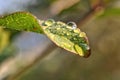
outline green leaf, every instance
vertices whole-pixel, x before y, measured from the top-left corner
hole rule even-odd
[[[79,30],[81,29],[77,28],[75,27],[77,27],[75,23],[71,22],[70,22],[67,24],[64,23],[59,21],[57,22],[56,22],[53,20],[47,20],[43,22],[42,25],[45,33],[54,43],[60,47],[65,49],[69,51],[79,55],[83,57],[88,57],[90,54],[90,48],[87,37],[85,33]]]
[[[0,26],[4,26],[3,27],[17,30],[24,31],[30,31],[39,33],[43,33],[43,31],[40,25],[39,24],[39,20],[38,22],[37,18],[34,18],[36,17],[31,14],[27,12],[17,12],[12,14],[11,14],[1,17],[0,18]]]

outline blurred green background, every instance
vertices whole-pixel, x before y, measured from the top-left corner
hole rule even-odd
[[[0,28],[0,80],[120,80],[120,45],[120,36],[119,38],[120,30],[120,0],[9,0],[3,1],[5,0],[0,0],[0,15],[4,15],[12,13],[18,11],[26,11],[30,12],[35,15],[38,19],[45,20],[51,18],[55,19],[57,21],[61,20],[59,21],[67,22],[72,21],[76,22],[76,23],[81,30],[87,33],[89,41],[91,48],[91,56],[88,58],[83,58],[77,55],[64,50],[58,47],[49,40],[45,35],[28,32],[20,32],[13,30]]]

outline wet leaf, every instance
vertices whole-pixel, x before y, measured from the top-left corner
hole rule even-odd
[[[56,22],[52,20],[53,21],[47,20],[43,22],[43,27],[45,33],[54,43],[60,47],[65,49],[69,51],[84,57],[88,57],[90,54],[90,48],[87,37],[85,33],[79,30],[81,29],[78,28],[73,28],[77,25],[75,23],[71,22],[70,21],[71,26],[68,24],[64,24],[66,23],[60,22],[61,21]],[[50,22],[49,23],[51,24],[48,24],[44,25],[46,23]],[[50,23],[51,22],[53,23]],[[71,24],[72,23],[74,24]]]
[[[87,37],[85,33],[80,31],[80,30],[74,22],[68,22],[68,24],[66,24],[62,22],[58,21],[59,22],[56,22],[52,19],[51,19],[44,21],[39,20],[29,13],[25,12],[16,12],[18,13],[14,13],[0,18],[0,26],[5,26],[3,27],[8,28],[22,31],[26,30],[24,31],[30,31],[39,33],[43,33],[43,32],[57,45],[62,48],[64,48],[64,49],[84,57],[88,57],[90,54],[90,49]]]

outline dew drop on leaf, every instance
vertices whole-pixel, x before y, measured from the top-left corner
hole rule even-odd
[[[77,45],[74,45],[74,47],[77,52],[80,56],[84,56],[84,53],[82,48]]]
[[[72,27],[72,29],[76,29],[77,27],[76,23],[74,22],[68,22],[67,25]]]
[[[85,37],[86,35],[86,33],[82,32],[81,32],[79,36],[81,37]]]
[[[89,50],[91,48],[86,44],[79,44],[84,47],[85,47],[86,50]]]
[[[52,19],[49,19],[47,20],[41,25],[46,26],[50,26],[54,23],[56,22]]]

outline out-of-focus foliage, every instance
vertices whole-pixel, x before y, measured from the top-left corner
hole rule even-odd
[[[12,46],[10,46],[6,45],[8,46],[4,48],[4,51],[3,49],[0,55],[0,64],[5,60],[11,57],[15,56],[16,51],[14,47]]]
[[[10,30],[6,30],[0,27],[0,64],[5,60],[8,58],[9,58],[15,55],[16,50],[14,49],[17,49],[13,46],[11,44],[12,37],[17,33],[19,33],[14,31],[11,33]]]
[[[119,16],[120,16],[120,8],[110,8],[109,10],[109,8],[105,10],[102,16],[101,14],[101,17],[107,17],[110,16],[108,17],[112,16],[116,16],[114,17]]]
[[[65,21],[66,22],[71,21],[78,22],[83,18],[86,13],[87,15],[87,11],[88,13],[90,9],[90,5],[88,1],[86,0],[77,0],[77,2],[75,3],[76,0],[74,0],[74,4],[73,5],[69,5],[69,7],[68,8],[64,8],[63,6],[63,8],[57,15],[56,13],[55,19]],[[56,5],[58,4],[54,5],[54,8],[58,7],[56,8],[58,8],[60,7]],[[61,0],[58,0],[59,6],[60,5],[61,5],[59,2]],[[64,2],[67,3],[64,5],[68,5],[68,2]],[[71,2],[72,4],[72,1]],[[51,9],[52,11],[52,8]]]
[[[12,56],[15,55],[15,50],[11,44],[10,46],[11,39],[10,41],[11,36],[10,31],[3,29],[0,27],[0,65],[2,62],[3,61]],[[14,33],[14,32],[13,31],[13,33]]]
[[[7,48],[7,46],[9,43],[9,39],[10,37],[9,32],[6,31],[0,27],[0,53],[6,46]]]

